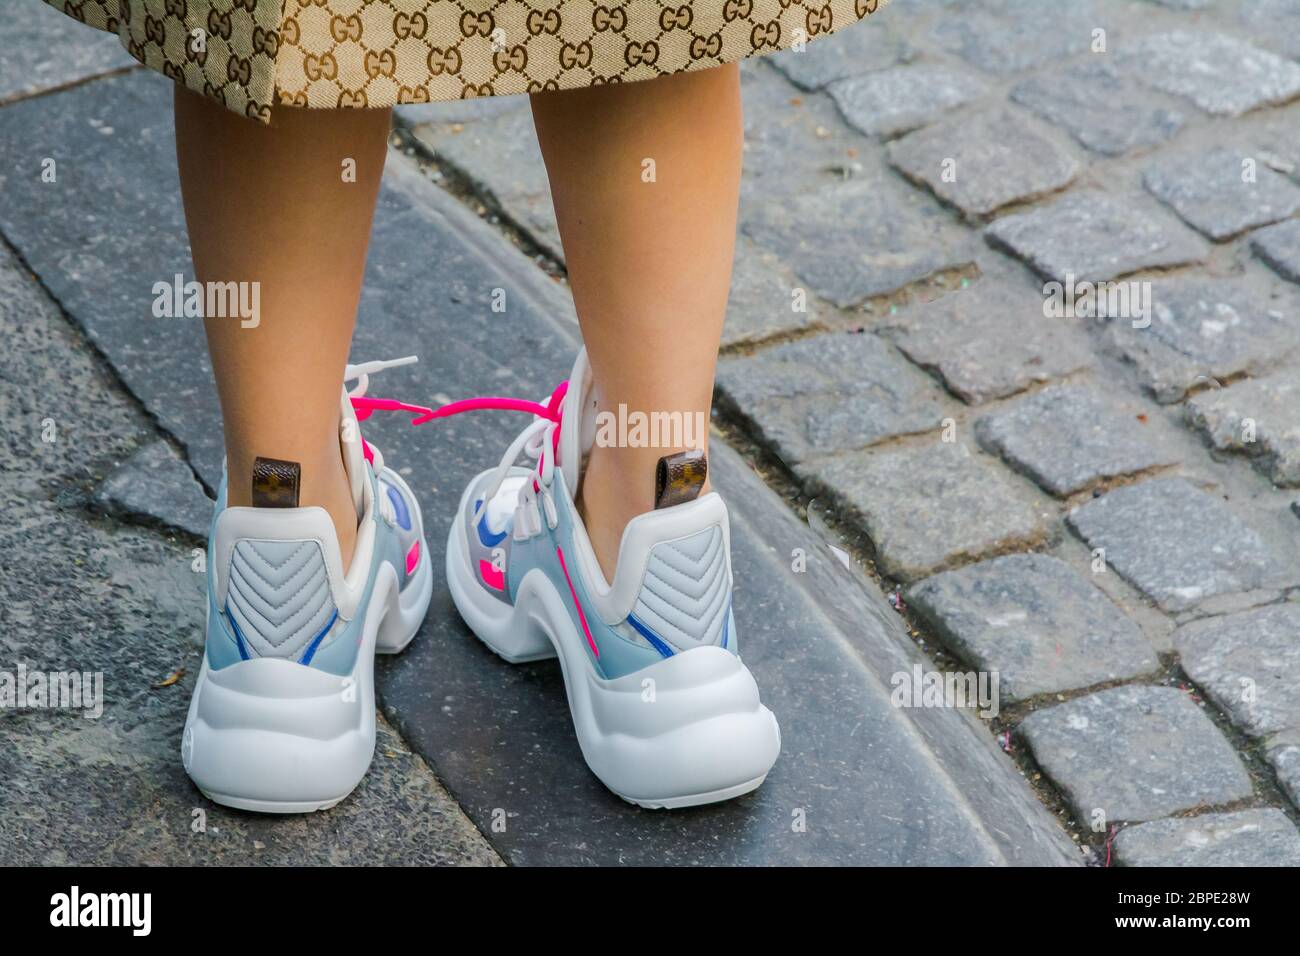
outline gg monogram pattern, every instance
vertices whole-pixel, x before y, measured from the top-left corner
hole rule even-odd
[[[65,0],[45,0],[73,18],[118,35],[127,51],[144,65],[247,116],[267,121],[275,95],[275,68],[281,50],[282,0]]]
[[[439,0],[46,0],[50,5],[87,24],[118,34],[127,50],[142,63],[246,116],[268,122],[273,103],[312,108],[359,108],[542,91],[639,80],[714,66],[812,41],[873,13],[888,0]]]

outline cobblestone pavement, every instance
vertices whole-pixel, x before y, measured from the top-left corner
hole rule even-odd
[[[795,510],[765,519],[763,488],[731,478],[742,564],[755,574],[751,601],[782,626],[824,612],[848,649],[806,644],[782,667],[777,635],[754,644],[760,680],[793,714],[785,745],[819,781],[839,740],[825,715],[855,706],[880,742],[865,776],[836,777],[826,815],[885,815],[903,790],[920,793],[925,812],[902,828],[925,858],[888,856],[907,844],[880,821],[836,829],[824,842],[774,841],[764,852],[751,834],[807,802],[796,782],[774,778],[753,805],[653,831],[567,774],[577,755],[546,749],[565,724],[550,704],[521,702],[522,717],[543,727],[532,763],[514,765],[504,744],[523,721],[498,717],[489,742],[468,698],[500,678],[454,631],[433,628],[383,680],[394,761],[379,760],[349,820],[395,807],[408,841],[381,854],[370,830],[346,830],[335,816],[278,830],[239,814],[226,824],[241,860],[259,843],[284,860],[297,842],[332,833],[317,853],[347,859],[418,858],[437,843],[451,861],[568,859],[1038,861],[1024,846],[1056,847],[1036,829],[998,839],[996,823],[973,837],[949,822],[1000,808],[1033,819],[963,724],[922,712],[915,732],[895,736],[855,681],[912,666],[998,673],[1002,712],[978,729],[999,767],[1014,765],[1092,864],[1300,864],[1300,337],[1300,3],[1295,0],[1076,0],[896,0],[866,25],[743,68],[747,154],[735,276],[718,379],[718,427]],[[98,437],[53,455],[44,485],[14,466],[3,472],[4,554],[56,546],[101,562],[125,549],[148,567],[174,568],[204,529],[204,496],[219,465],[208,386],[196,386],[193,329],[142,331],[117,264],[149,245],[151,276],[188,271],[176,204],[134,212],[141,185],[165,174],[152,83],[93,38],[49,20],[47,39],[79,49],[58,76],[0,65],[0,143],[21,143],[41,123],[103,164],[121,160],[121,126],[159,166],[120,172],[120,189],[83,207],[17,196],[0,218],[11,261],[0,264],[6,293],[53,327],[28,344],[102,356],[107,367],[61,384],[48,357],[5,355],[5,413],[33,417],[31,370],[70,402],[100,400]],[[401,107],[394,165],[423,168],[486,223],[485,229],[532,257],[537,279],[563,273],[563,256],[525,99]],[[139,748],[140,761],[118,772],[134,806],[160,800],[187,818],[188,795],[167,733],[184,698],[140,689],[127,722],[88,732],[70,718],[55,746],[39,745],[7,714],[0,727],[34,806],[46,780],[87,766],[88,755]],[[437,310],[471,300],[488,261],[531,270],[523,256],[441,247],[469,278],[442,286],[408,267],[413,231],[453,212],[415,202],[399,175],[382,199],[361,334],[370,346],[389,341],[372,320],[403,297]],[[118,658],[165,623],[172,658],[192,655],[186,578],[150,613],[161,570],[118,581],[103,566],[86,586],[124,602],[105,653]],[[196,853],[174,821],[142,829],[138,815],[106,809],[104,789],[87,784],[81,798],[113,816],[90,824],[97,859],[179,859]],[[28,570],[2,602],[11,621],[44,627],[44,656],[74,653],[91,625],[61,618],[74,598]],[[820,612],[834,568],[803,576],[777,573],[798,532],[795,513],[868,574],[860,598]],[[978,779],[991,793],[964,816],[943,802]],[[0,807],[0,833],[24,834],[40,811]],[[1100,319],[1067,308],[1082,283],[1099,283]],[[512,690],[555,690],[553,672],[521,670]],[[546,760],[552,803],[516,782]],[[505,837],[489,833],[495,806],[526,807]],[[555,803],[591,805],[598,828],[556,814]],[[30,461],[30,436],[9,432],[12,462]],[[430,685],[445,660],[473,677]],[[29,857],[60,860],[47,834]],[[138,848],[152,832],[169,838],[152,856]],[[925,759],[895,750],[920,733]],[[416,798],[441,808],[431,821],[411,811]],[[93,250],[66,269],[69,240]],[[534,322],[521,335],[547,344],[555,337]],[[524,373],[543,392],[549,346],[546,361]],[[538,312],[554,306],[543,291],[525,292]],[[133,837],[105,838],[109,826],[141,830]],[[929,789],[941,763],[954,782]]]
[[[1005,706],[999,737],[1094,856],[1133,864],[1297,861],[1295,822],[1300,793],[1300,319],[1300,64],[1300,3],[987,0],[897,0],[872,24],[744,68],[747,144],[741,235],[718,392],[725,421],[753,440],[795,494],[832,508],[842,540],[860,545],[921,643],[963,665],[999,673]],[[553,258],[561,253],[525,106],[482,109],[408,108],[401,118],[455,179]],[[1134,299],[1097,317],[1051,309],[1051,291],[1119,280]]]

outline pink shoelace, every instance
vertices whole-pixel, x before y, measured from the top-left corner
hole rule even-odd
[[[412,414],[411,425],[416,425],[473,411],[492,410],[517,411],[534,415],[538,419],[525,430],[507,452],[494,485],[484,497],[485,503],[499,487],[505,472],[535,433],[550,432],[550,456],[543,454],[540,449],[528,448],[538,457],[537,474],[548,485],[558,450],[564,397],[567,392],[568,380],[561,382],[553,391],[545,404],[529,400],[499,396],[485,396],[453,401],[434,409],[389,398],[373,398],[365,395],[370,375],[388,368],[417,362],[416,356],[347,366],[344,381],[358,380],[358,385],[348,394],[358,421],[364,421],[377,411],[400,411]],[[374,451],[362,437],[362,448],[367,461],[375,465]],[[532,483],[534,494],[542,490],[536,477]]]
[[[415,415],[410,424],[415,425],[472,411],[487,410],[521,411],[535,415],[535,420],[523,430],[506,451],[491,481],[476,506],[472,521],[477,524],[484,516],[488,503],[496,497],[519,454],[524,450],[537,459],[536,473],[520,487],[519,498],[521,503],[541,501],[535,515],[545,515],[546,524],[553,529],[557,526],[558,518],[550,487],[558,454],[563,402],[568,390],[568,380],[561,382],[552,392],[545,404],[528,400],[496,396],[479,397],[450,402],[435,409],[413,405],[393,399],[364,397],[364,391],[368,381],[367,372],[397,364],[408,364],[414,356],[391,363],[374,363],[363,370],[358,366],[360,382],[356,390],[349,395],[358,420],[365,420],[376,411],[403,411]],[[572,581],[562,549],[557,542],[556,553],[578,615],[587,644],[595,657],[601,656]],[[492,565],[481,561],[480,571],[486,585],[500,591],[506,586],[501,574],[491,577]],[[372,452],[363,437],[363,449],[368,460],[374,465]]]

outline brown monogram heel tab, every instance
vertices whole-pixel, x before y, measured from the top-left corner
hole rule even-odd
[[[271,458],[257,457],[254,463],[252,478],[252,506],[262,508],[295,508],[299,506],[299,495],[301,468],[299,463]]]
[[[703,489],[707,475],[707,457],[702,449],[693,449],[660,458],[656,467],[656,483],[655,510],[670,507],[696,499]]]

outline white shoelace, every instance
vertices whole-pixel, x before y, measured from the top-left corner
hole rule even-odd
[[[417,363],[418,357],[413,355],[391,360],[380,360],[345,366],[344,383],[355,380],[357,384],[346,392],[350,400],[365,399],[365,394],[369,385],[370,376],[387,369]],[[363,448],[369,448],[369,463],[376,476],[384,470],[384,460],[381,450],[372,443],[362,438],[358,427],[357,440],[363,441]],[[379,494],[377,506],[381,517],[390,527],[395,525],[397,520],[395,507],[388,494]],[[417,410],[412,406],[405,406],[402,410]],[[359,403],[353,401],[354,411]],[[366,411],[365,418],[374,409]],[[394,405],[401,406],[401,402]]]
[[[557,526],[558,517],[553,498],[554,456],[551,452],[559,423],[539,416],[521,432],[506,450],[475,512],[473,519],[475,524],[479,522],[490,501],[496,496],[521,452],[537,463],[534,472],[521,488],[519,494],[519,505],[535,504],[540,495],[542,503],[541,511],[545,514],[548,528],[553,529]]]

